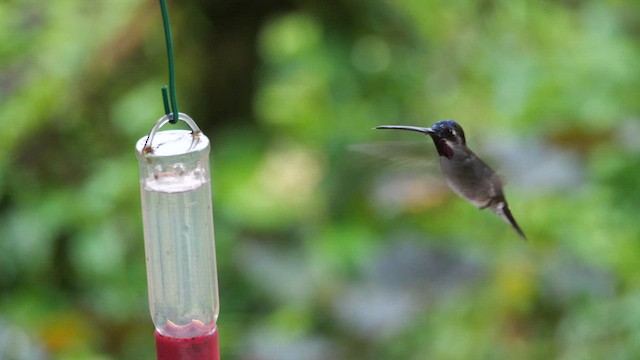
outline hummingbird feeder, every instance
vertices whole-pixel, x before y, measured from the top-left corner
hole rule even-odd
[[[136,152],[139,163],[149,305],[155,331],[157,360],[219,360],[219,346],[216,322],[219,314],[219,304],[211,191],[211,182],[209,162],[210,142],[188,115],[178,112],[175,95],[171,39],[165,1],[160,0],[168,48],[172,111],[170,111],[166,87],[162,88],[166,115],[160,118],[147,136],[142,137],[136,144]],[[178,130],[158,131],[167,123],[174,123],[180,120],[185,122],[191,130]]]

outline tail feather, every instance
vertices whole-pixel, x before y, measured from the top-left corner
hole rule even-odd
[[[497,215],[510,224],[515,231],[525,240],[527,239],[525,234],[517,223],[510,210],[506,202],[507,201],[500,201],[495,207],[491,207],[491,210]]]

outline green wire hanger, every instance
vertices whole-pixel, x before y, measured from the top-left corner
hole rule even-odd
[[[173,114],[169,121],[171,124],[175,124],[179,118],[179,113],[176,94],[174,62],[173,53],[173,45],[171,37],[171,31],[167,7],[166,0],[160,0],[160,5],[162,14],[165,36],[168,57],[169,77],[169,90],[167,90],[167,86],[165,85],[161,88],[165,113],[166,115]]]

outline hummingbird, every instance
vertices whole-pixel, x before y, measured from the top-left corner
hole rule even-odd
[[[526,236],[514,218],[508,206],[503,190],[503,184],[499,175],[472,151],[467,146],[464,131],[458,123],[452,120],[437,121],[433,126],[424,128],[412,126],[392,125],[377,126],[376,129],[388,129],[405,130],[419,132],[430,136],[434,143],[439,156],[441,170],[449,187],[458,195],[470,202],[480,209],[489,209],[509,224],[526,241]]]

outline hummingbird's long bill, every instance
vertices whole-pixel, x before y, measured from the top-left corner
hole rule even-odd
[[[410,126],[392,125],[384,125],[382,126],[378,126],[374,129],[389,129],[406,130],[419,132],[427,134],[430,134],[436,132],[431,128],[426,128]]]

